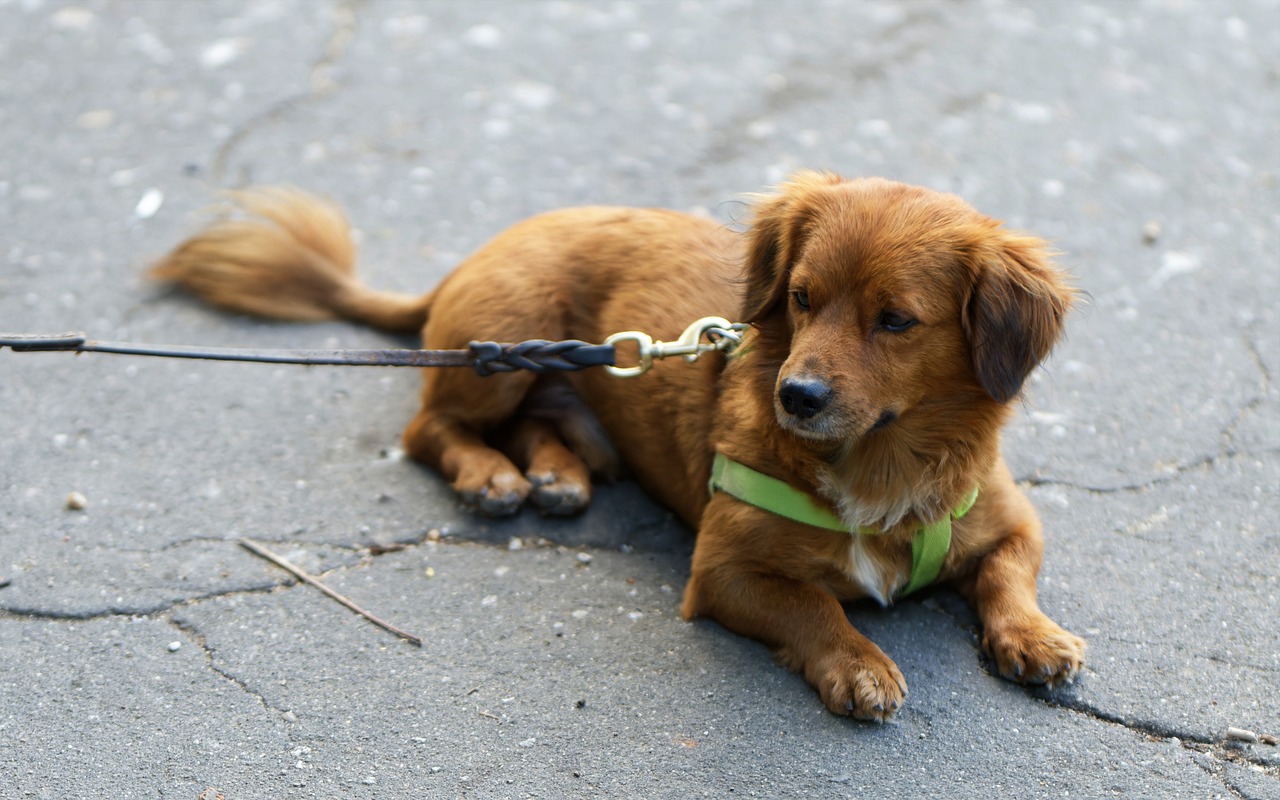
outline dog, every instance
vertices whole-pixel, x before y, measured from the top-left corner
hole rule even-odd
[[[485,378],[465,369],[425,369],[421,408],[403,433],[406,453],[440,471],[465,502],[492,516],[517,512],[526,502],[549,514],[574,514],[589,504],[592,476],[628,473],[698,534],[681,612],[686,619],[703,617],[770,647],[780,664],[803,675],[831,712],[877,722],[893,718],[908,692],[896,663],[852,626],[841,603],[867,597],[884,604],[929,582],[951,585],[972,604],[982,625],[982,645],[1001,675],[1027,685],[1071,683],[1082,668],[1086,643],[1055,624],[1037,605],[1036,581],[1043,550],[1041,524],[1000,455],[1000,433],[1026,380],[1058,340],[1076,294],[1043,242],[982,215],[956,196],[877,178],[853,179],[806,170],[767,194],[754,196],[745,234],[708,220],[667,210],[593,206],[548,212],[514,225],[462,262],[433,290],[420,296],[375,291],[359,282],[348,224],[338,207],[294,189],[260,189],[234,196],[240,214],[214,222],[163,258],[150,273],[228,309],[288,320],[346,319],[390,331],[421,331],[425,348],[464,348],[473,340],[577,339],[597,343],[616,331],[639,330],[670,342],[693,320],[713,314],[751,323],[736,351],[687,363],[663,360],[639,378],[621,379],[596,369],[554,376],[515,372]]]

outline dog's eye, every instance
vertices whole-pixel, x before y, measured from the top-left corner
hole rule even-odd
[[[878,322],[878,327],[889,332],[902,332],[914,326],[918,321],[900,312],[892,311],[885,311],[880,316]]]
[[[810,306],[809,297],[807,291],[801,290],[792,291],[792,297],[799,308],[803,310],[809,310]]]

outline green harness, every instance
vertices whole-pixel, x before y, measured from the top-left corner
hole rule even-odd
[[[882,532],[874,528],[862,528],[855,532],[835,515],[815,502],[811,496],[782,481],[750,468],[717,452],[715,456],[709,486],[711,493],[721,491],[742,501],[788,519],[819,528],[854,535],[875,535]],[[976,502],[979,490],[975,487],[956,510],[938,521],[921,528],[912,539],[912,567],[908,584],[895,596],[903,597],[932,583],[937,579],[950,546],[953,519],[962,518]]]

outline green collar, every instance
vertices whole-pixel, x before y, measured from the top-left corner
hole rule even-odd
[[[811,496],[782,481],[752,469],[717,452],[714,459],[709,488],[711,492],[722,491],[742,501],[788,519],[827,530],[864,535],[874,535],[882,532],[875,528],[862,528],[854,532],[838,517],[814,501]],[[922,527],[912,539],[912,568],[908,583],[897,595],[904,596],[932,583],[937,578],[950,547],[952,520],[962,518],[976,502],[978,491],[976,487],[955,511],[936,522]]]

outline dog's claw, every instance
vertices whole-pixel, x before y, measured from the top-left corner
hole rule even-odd
[[[547,515],[566,516],[577,514],[587,506],[590,496],[589,487],[585,487],[574,481],[552,472],[525,475],[533,487],[529,497],[539,511]]]
[[[463,503],[477,510],[484,515],[494,517],[510,516],[518,512],[529,492],[530,485],[519,472],[499,471],[479,479],[475,476],[467,476],[467,479],[455,482],[454,487]]]
[[[478,510],[483,515],[493,517],[503,517],[513,515],[519,511],[525,498],[519,492],[511,491],[496,491],[491,487],[486,487],[479,491],[470,491],[460,492],[460,497],[463,503]]]
[[[477,507],[482,514],[496,517],[513,515],[519,511],[523,500],[517,493],[509,492],[498,494],[485,490],[479,500]]]

